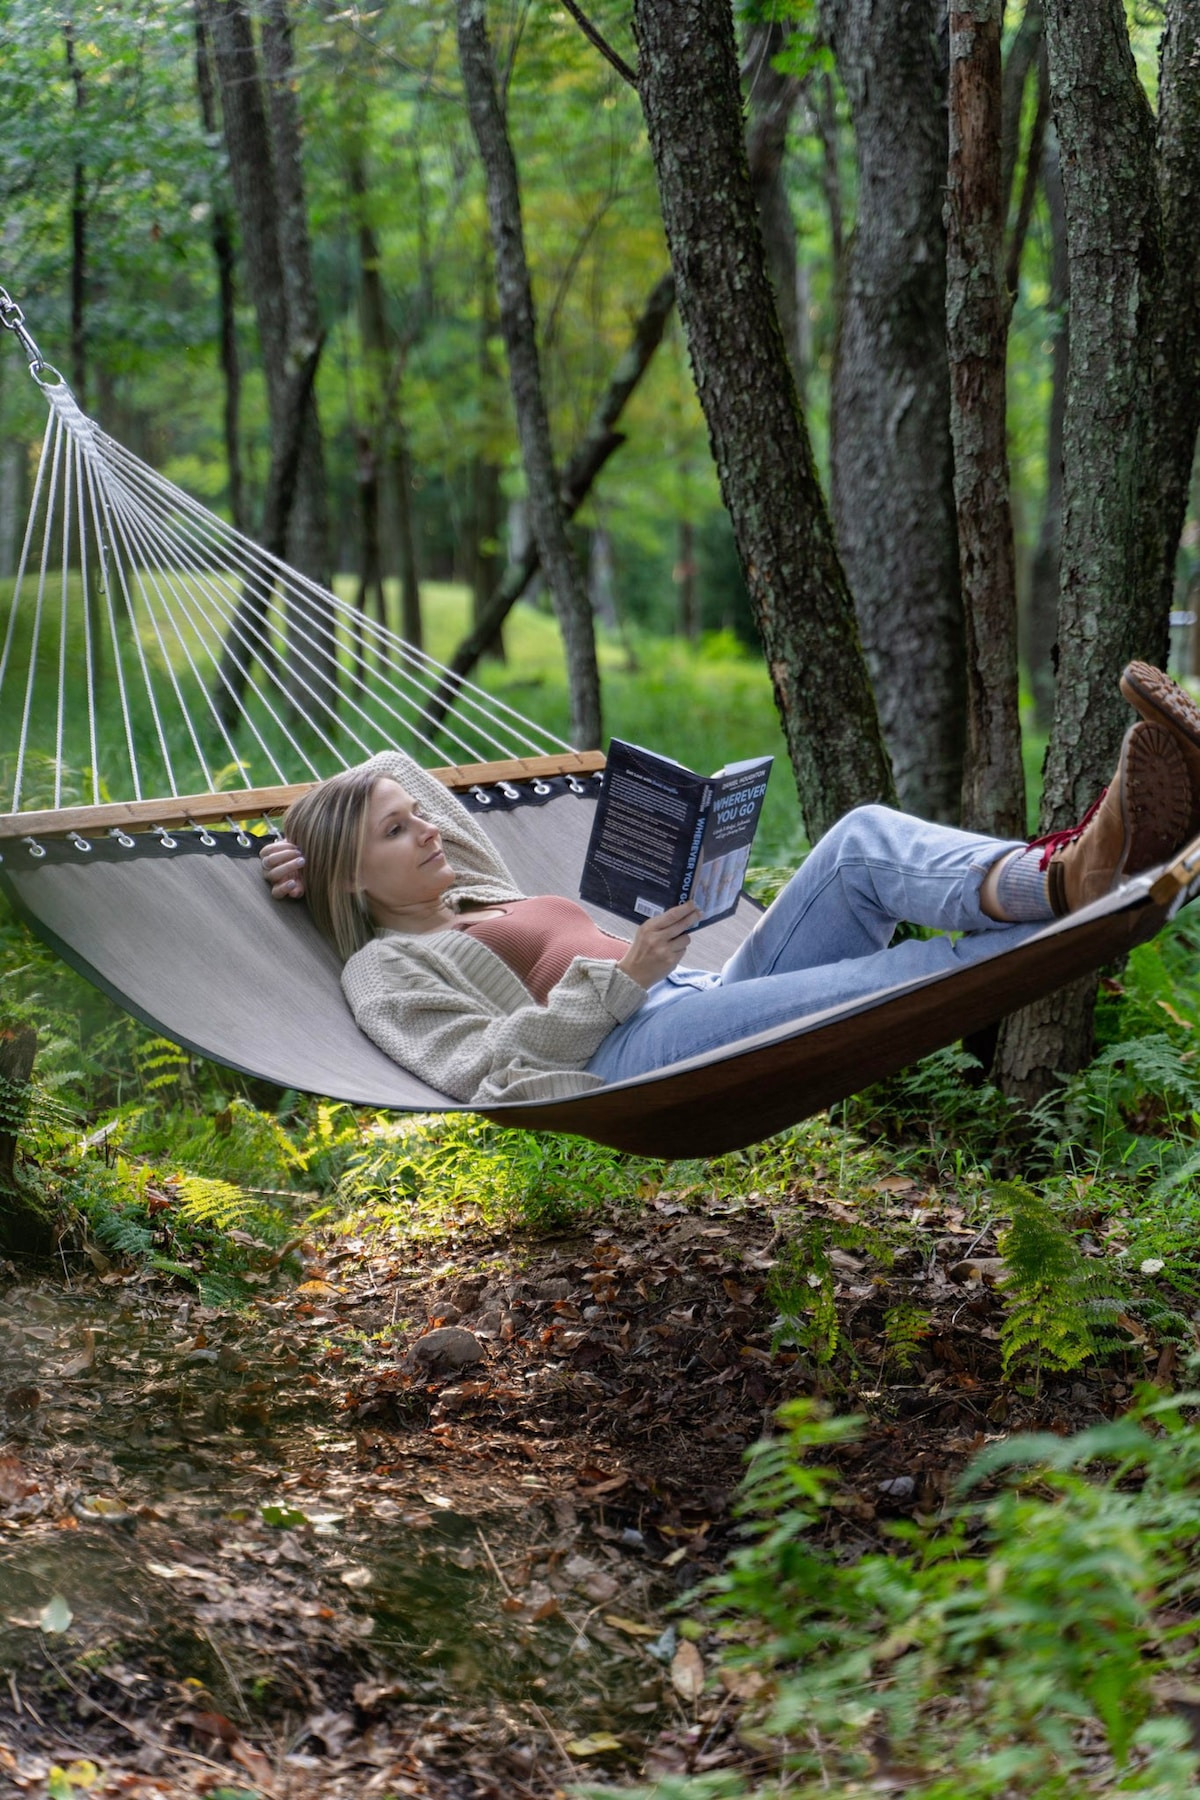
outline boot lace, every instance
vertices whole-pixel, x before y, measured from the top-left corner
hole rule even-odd
[[[1040,849],[1041,853],[1039,868],[1041,872],[1047,870],[1055,854],[1077,840],[1084,832],[1096,814],[1108,790],[1106,786],[1076,825],[1049,832],[1029,841],[1029,850]]]

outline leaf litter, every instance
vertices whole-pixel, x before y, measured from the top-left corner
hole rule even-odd
[[[881,1266],[867,1249],[828,1257],[838,1351],[782,1341],[768,1279],[797,1228],[829,1215],[819,1196],[656,1199],[642,1212],[616,1210],[559,1239],[517,1240],[466,1215],[433,1241],[372,1233],[311,1242],[303,1282],[263,1292],[249,1313],[209,1307],[147,1270],[11,1284],[0,1293],[0,1785],[15,1795],[77,1790],[129,1799],[219,1792],[282,1800],[418,1795],[434,1800],[548,1800],[585,1775],[591,1784],[732,1767],[761,1774],[763,1751],[738,1738],[738,1712],[756,1697],[745,1671],[721,1669],[701,1616],[674,1603],[719,1566],[734,1537],[729,1508],[744,1451],[791,1394],[819,1392],[866,1417],[863,1435],[834,1454],[843,1488],[822,1529],[839,1555],[857,1555],[897,1517],[934,1517],[970,1454],[1010,1428],[1072,1429],[1118,1410],[1132,1383],[1170,1352],[1139,1341],[1126,1360],[1021,1392],[1000,1374],[995,1238],[965,1230],[962,1210],[905,1185],[882,1204],[908,1210],[906,1243]],[[924,1310],[919,1339],[898,1360],[884,1316],[898,1301]]]

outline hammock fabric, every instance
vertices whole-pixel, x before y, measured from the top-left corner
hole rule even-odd
[[[51,412],[0,657],[0,765],[10,776],[8,811],[0,815],[0,885],[33,931],[128,1010],[188,1049],[280,1086],[395,1110],[464,1110],[389,1060],[358,1031],[341,995],[337,962],[300,905],[272,902],[256,862],[262,831],[310,781],[398,742],[429,765],[444,761],[429,721],[452,694],[452,719],[438,730],[456,761],[436,771],[480,816],[521,888],[576,897],[602,757],[574,751],[241,536],[126,452],[81,412],[60,376],[41,360],[15,306],[0,287],[0,321],[17,332]],[[573,1132],[637,1153],[671,1157],[715,1154],[753,1142],[1108,961],[1154,933],[1200,882],[1200,840],[1175,862],[980,964],[892,989],[640,1078],[551,1103],[514,1103],[486,1114],[510,1125]],[[744,897],[735,916],[698,934],[688,960],[718,968],[751,926],[758,909]],[[214,791],[213,769],[245,778],[248,761],[271,785]],[[120,712],[116,750],[104,737],[104,693]],[[68,670],[83,671],[84,704],[68,703]],[[589,908],[601,924],[622,926],[598,908]]]

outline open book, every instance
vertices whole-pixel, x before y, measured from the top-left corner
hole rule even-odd
[[[636,922],[690,899],[701,909],[703,925],[727,916],[737,905],[773,759],[770,755],[732,764],[706,778],[636,745],[613,739],[580,884],[580,897]]]

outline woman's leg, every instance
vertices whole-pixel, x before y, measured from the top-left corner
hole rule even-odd
[[[1044,927],[1028,922],[959,935],[914,940],[839,961],[693,988],[682,971],[655,986],[638,1012],[611,1032],[587,1064],[588,1071],[610,1082],[643,1074],[854,1000],[870,998],[895,985],[942,974],[1001,953]]]
[[[886,948],[899,921],[951,931],[983,931],[1003,928],[980,908],[979,889],[991,864],[1019,845],[922,821],[881,806],[866,806],[848,813],[824,836],[722,970],[725,985],[789,970],[806,969],[869,956]]]

